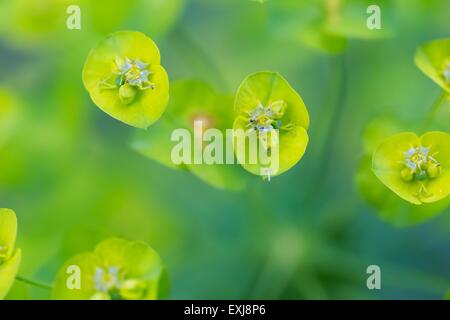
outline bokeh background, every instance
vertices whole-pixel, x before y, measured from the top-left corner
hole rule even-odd
[[[72,255],[91,249],[103,238],[113,235],[146,241],[160,253],[167,267],[171,281],[171,299],[441,299],[450,288],[450,212],[448,208],[429,220],[407,227],[399,227],[387,222],[364,200],[355,182],[355,175],[364,151],[362,135],[367,124],[377,117],[388,116],[414,124],[424,120],[441,89],[416,68],[413,59],[416,48],[425,41],[450,36],[450,2],[446,0],[344,1],[358,28],[365,25],[367,4],[378,4],[382,11],[382,31],[343,34],[345,47],[329,50],[331,39],[319,44],[314,40],[328,1],[270,0],[265,2],[245,0],[78,0],[0,0],[0,123],[2,136],[0,143],[0,206],[15,209],[19,220],[18,246],[24,251],[20,275],[51,284],[59,267]],[[250,174],[248,187],[239,192],[215,189],[187,172],[171,170],[136,153],[130,146],[133,129],[107,116],[92,103],[81,82],[81,70],[89,50],[108,34],[120,30],[139,30],[154,39],[161,50],[162,62],[172,80],[195,79],[207,82],[218,92],[233,94],[248,73],[263,70],[279,71],[303,97],[311,116],[310,142],[305,156],[292,170],[268,182]],[[48,299],[49,291],[17,282],[8,296],[12,299]],[[366,268],[372,264],[380,265],[382,273],[382,290],[368,291]],[[69,3],[81,6],[81,30],[68,30],[65,25]],[[440,116],[439,128],[449,124]]]

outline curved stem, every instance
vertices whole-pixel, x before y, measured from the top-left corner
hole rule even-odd
[[[48,285],[48,284],[33,280],[32,280],[20,275],[16,275],[16,280],[36,287],[51,290],[52,288],[52,286]]]
[[[444,91],[442,91],[436,100],[433,104],[431,109],[428,115],[423,124],[422,128],[422,132],[426,130],[432,125],[433,121],[441,107],[443,105],[447,98],[447,93]]]

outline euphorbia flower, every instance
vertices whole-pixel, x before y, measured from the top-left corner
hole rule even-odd
[[[415,56],[415,63],[421,70],[444,90],[450,95],[450,37],[445,39],[442,39],[431,41],[425,44],[418,49]]]
[[[147,131],[139,130],[131,143],[132,148],[149,158],[174,169],[186,169],[211,186],[222,189],[239,190],[245,186],[245,173],[239,165],[227,164],[195,164],[192,158],[190,162],[177,165],[172,161],[171,153],[175,143],[170,141],[171,135],[175,129],[187,129],[193,138],[194,134],[194,121],[202,121],[202,130],[213,129],[218,129],[226,139],[226,129],[232,129],[233,123],[233,100],[232,96],[216,94],[208,84],[193,80],[182,80],[174,82],[171,86],[171,98],[165,114],[160,121]]]
[[[256,134],[262,145],[269,154],[274,147],[271,143],[272,139],[266,137],[277,132],[278,138],[278,144],[276,148],[279,152],[279,161],[278,170],[270,174],[276,176],[290,169],[301,159],[306,149],[308,142],[309,113],[301,97],[280,74],[273,72],[259,72],[249,76],[243,81],[238,90],[235,102],[235,111],[237,115],[234,124],[234,130],[243,130],[250,134]],[[253,164],[246,161],[240,164],[250,172],[257,175],[261,175],[262,169],[268,165],[259,163]],[[249,142],[245,146],[245,154],[249,155]]]
[[[113,117],[125,123],[138,128],[146,128],[160,118],[164,111],[168,101],[169,93],[169,86],[168,77],[165,70],[160,64],[160,56],[158,48],[154,42],[142,33],[131,31],[121,31],[112,34],[100,43],[90,52],[83,70],[83,82],[95,104],[101,109]]]
[[[125,300],[150,300],[160,298],[163,289],[164,271],[159,255],[150,247],[146,243],[115,238],[109,238],[99,243],[93,252],[82,253],[68,260],[58,273],[53,291],[53,299],[104,300],[120,299]],[[80,271],[80,288],[72,288],[68,286],[70,274],[67,270],[72,266],[78,267]]]
[[[385,185],[402,198],[414,204],[431,203],[447,197],[450,192],[450,136],[448,133],[435,131],[426,133],[420,137],[413,133],[409,132],[404,132],[393,136],[383,141],[375,151],[373,156],[372,167],[375,174]]]
[[[450,197],[433,203],[423,204],[419,206],[412,203],[401,198],[394,193],[376,177],[372,169],[372,156],[375,149],[387,138],[402,131],[410,125],[400,123],[390,117],[383,117],[371,121],[364,131],[363,137],[364,147],[364,155],[361,159],[356,172],[356,181],[358,189],[365,201],[374,208],[376,213],[382,220],[399,227],[409,226],[415,224],[425,221],[442,212],[450,205]]]
[[[328,53],[335,54],[343,52],[346,48],[348,39],[375,39],[390,36],[391,33],[387,24],[389,18],[383,18],[383,25],[382,29],[376,30],[370,30],[367,26],[367,15],[364,14],[369,4],[363,1],[351,0],[305,0],[303,1],[276,1],[268,2],[266,6],[270,7],[269,13],[273,21],[271,28],[279,36],[300,41],[305,45],[314,49]]]
[[[8,292],[14,281],[20,265],[21,257],[21,249],[15,249],[15,245],[17,230],[17,218],[13,210],[1,208],[0,211],[0,299],[4,298]]]

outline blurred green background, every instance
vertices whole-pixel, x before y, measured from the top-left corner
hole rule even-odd
[[[417,125],[425,118],[440,89],[414,66],[413,59],[416,48],[426,41],[450,36],[450,2],[446,0],[346,1],[351,14],[365,26],[367,4],[380,4],[383,30],[380,37],[343,35],[345,47],[333,53],[313,41],[324,12],[324,1],[270,0],[264,3],[247,0],[137,0],[130,1],[82,0],[0,0],[0,87],[4,92],[0,104],[8,105],[14,110],[0,145],[0,206],[15,209],[19,220],[18,246],[24,251],[20,274],[50,284],[62,263],[74,254],[92,249],[102,238],[113,235],[146,241],[160,253],[169,271],[173,299],[441,299],[450,288],[450,212],[448,208],[434,218],[413,226],[399,228],[381,220],[374,209],[363,200],[355,183],[355,174],[364,153],[362,134],[370,121],[382,115]],[[247,74],[268,69],[280,72],[303,97],[311,116],[310,141],[305,156],[292,170],[268,182],[250,174],[248,187],[240,192],[214,189],[188,173],[169,169],[138,154],[129,147],[133,129],[107,116],[92,103],[81,82],[81,71],[89,50],[108,34],[118,30],[139,30],[153,38],[160,48],[162,60],[171,80],[196,79],[209,83],[217,92],[233,94]],[[49,291],[16,282],[8,298],[15,299],[48,299]],[[372,264],[380,265],[382,274],[382,290],[368,291],[366,268]],[[81,9],[81,30],[68,30],[65,25],[68,4],[78,4]],[[433,126],[448,131],[448,112]]]

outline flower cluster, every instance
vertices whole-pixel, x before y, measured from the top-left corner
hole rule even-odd
[[[415,57],[415,62],[419,69],[423,72],[443,89],[447,94],[450,94],[450,38],[445,38],[428,42],[418,48]]]
[[[160,118],[164,111],[168,101],[169,93],[168,77],[165,70],[160,64],[160,56],[158,48],[152,40],[140,32],[128,31],[121,31],[113,34],[98,44],[90,53],[86,61],[83,71],[83,82],[93,101],[98,107],[113,117],[125,123],[138,128],[146,128]]]
[[[163,294],[165,277],[164,269],[159,256],[153,249],[143,242],[131,241],[119,238],[109,238],[98,244],[93,252],[82,253],[68,260],[59,272],[54,285],[53,294],[53,299],[80,299],[103,300],[147,300],[160,298]],[[80,284],[77,290],[67,287],[68,279],[67,270],[71,265],[80,269]]]
[[[450,192],[450,134],[443,132],[428,132],[420,137],[413,133],[409,132],[404,132],[390,137],[383,141],[374,152],[372,165],[375,175],[388,187],[402,198],[414,204],[431,203],[447,197]]]
[[[240,86],[236,95],[235,104],[236,117],[233,126],[234,130],[242,130],[257,134],[260,142],[269,150],[274,147],[272,138],[267,137],[273,134],[278,134],[278,138],[279,166],[277,172],[270,173],[274,176],[278,175],[292,168],[302,157],[306,149],[308,142],[307,130],[309,126],[309,116],[308,111],[301,97],[280,74],[273,72],[258,72],[247,77]],[[255,164],[241,163],[245,170],[260,176],[263,165],[259,161]],[[244,154],[251,152],[247,143]]]

